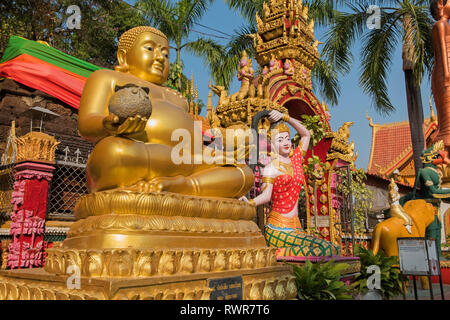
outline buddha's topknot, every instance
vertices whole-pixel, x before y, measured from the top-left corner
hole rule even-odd
[[[149,32],[157,35],[162,37],[167,40],[167,39],[166,35],[159,30],[149,26],[138,26],[124,32],[121,36],[118,43],[118,50],[124,50],[126,54],[128,51],[133,45],[136,39],[141,33],[145,32]]]

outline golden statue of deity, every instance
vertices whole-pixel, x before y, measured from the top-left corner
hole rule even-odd
[[[173,148],[181,142],[172,140],[173,131],[186,130],[194,140],[194,120],[188,112],[186,99],[177,92],[162,86],[167,80],[169,69],[169,44],[165,35],[152,27],[136,27],[124,33],[119,41],[117,54],[118,64],[114,70],[100,70],[93,73],[86,82],[79,108],[79,131],[81,136],[97,144],[87,162],[87,174],[88,184],[91,192],[120,188],[141,191],[163,191],[202,196],[239,197],[245,194],[253,184],[253,173],[247,165],[220,166],[202,163],[194,165],[194,159],[202,156],[203,149],[194,150],[195,143],[191,143],[191,162],[175,164],[172,160]],[[108,105],[117,87],[127,85],[148,88],[152,111],[149,118],[140,115],[130,116],[121,124],[118,116],[108,111]]]
[[[404,225],[409,233],[411,234],[412,233],[411,228],[412,227],[414,223],[411,217],[403,208],[399,203],[400,197],[398,190],[399,191],[398,187],[393,178],[391,178],[391,182],[389,186],[389,200],[391,205],[390,207],[391,217],[396,217],[400,218],[404,221]]]

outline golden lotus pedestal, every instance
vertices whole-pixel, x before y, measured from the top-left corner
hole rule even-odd
[[[254,221],[256,213],[254,207],[235,199],[205,198],[169,193],[141,193],[125,191],[107,191],[87,195],[79,199],[75,211],[77,222],[73,224],[61,248],[48,249],[44,268],[0,271],[0,299],[199,299],[293,299],[297,293],[295,281],[290,267],[276,261],[275,248],[266,247],[264,238]]]

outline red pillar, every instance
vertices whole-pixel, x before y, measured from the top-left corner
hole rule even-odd
[[[28,161],[17,164],[15,168],[16,170],[14,188],[11,199],[13,206],[13,211],[11,214],[11,223],[10,232],[12,239],[9,249],[7,265],[10,268],[23,268],[42,267],[44,255],[44,234],[46,211],[49,186],[55,168],[47,163],[33,162]]]

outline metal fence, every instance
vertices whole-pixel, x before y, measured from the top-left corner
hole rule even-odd
[[[14,186],[14,178],[15,170],[14,168],[15,164],[10,164],[8,165],[4,165],[0,166],[0,220],[5,219],[7,214],[12,211],[11,196]]]
[[[88,191],[85,174],[85,164],[81,164],[74,162],[56,161],[55,169],[53,178],[51,182],[47,207],[47,217],[54,218],[73,219],[73,213],[76,201],[79,197],[88,193]]]

